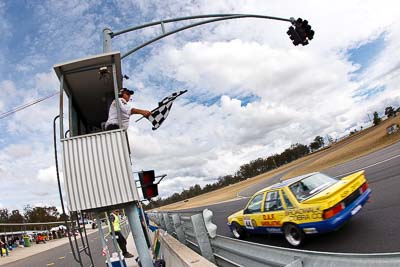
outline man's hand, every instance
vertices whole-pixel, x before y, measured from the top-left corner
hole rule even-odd
[[[143,110],[143,112],[141,113],[144,117],[148,118],[151,114],[151,112],[147,110]]]
[[[148,118],[151,114],[151,112],[147,110],[138,109],[136,108],[132,108],[131,110],[131,114],[140,114],[145,117]]]

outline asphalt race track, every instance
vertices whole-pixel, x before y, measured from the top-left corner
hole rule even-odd
[[[345,253],[379,253],[400,252],[400,232],[399,228],[400,222],[400,141],[394,145],[349,162],[321,171],[324,173],[333,176],[341,177],[350,172],[354,172],[361,169],[365,170],[367,180],[372,191],[370,202],[347,224],[337,231],[332,233],[316,236],[308,237],[302,249],[308,250]],[[230,214],[243,208],[248,201],[248,197],[239,200],[197,208],[192,210],[201,210],[206,207],[214,212],[213,222],[218,226],[217,233],[224,236],[233,237],[232,236],[226,224],[226,219]],[[284,247],[291,247],[286,242],[283,236],[254,235],[247,238],[246,241],[255,242],[263,244]],[[268,182],[263,182],[252,187],[245,189],[238,194],[241,196],[249,196],[268,185],[277,182],[284,173],[272,177]]]
[[[44,267],[48,266],[65,267],[79,267],[80,265],[74,260],[69,243],[59,246],[53,248],[23,259],[13,262],[7,264],[6,267]],[[106,258],[102,254],[102,249],[100,237],[98,231],[88,234],[89,245],[92,255],[94,266],[106,266],[105,262]],[[83,266],[90,266],[90,260],[88,256],[84,253],[82,253]],[[114,248],[111,237],[107,237],[107,244],[109,248],[111,254],[114,250]],[[128,230],[125,226],[122,230],[125,237],[129,236],[128,235]],[[82,241],[78,240],[80,246],[82,246],[81,242]]]

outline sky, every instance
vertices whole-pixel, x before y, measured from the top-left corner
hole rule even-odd
[[[61,0],[0,0],[0,30],[2,37],[0,44],[0,114],[54,93],[59,89],[59,82],[53,70],[55,64],[102,53],[102,30],[107,27],[114,31],[164,19],[206,14],[257,14],[289,19],[290,17],[307,19],[316,33],[308,46],[293,46],[286,32],[291,23],[281,21],[249,18],[219,22],[196,27],[165,38],[134,53],[122,60],[122,72],[130,77],[124,85],[135,91],[133,106],[150,110],[164,97],[178,90],[189,90],[176,100],[168,118],[158,130],[152,132],[150,123],[145,120],[134,123],[138,116],[131,116],[131,125],[128,131],[133,159],[133,171],[153,169],[159,174],[168,174],[159,187],[160,196],[165,197],[196,184],[202,186],[216,181],[219,177],[235,173],[241,165],[255,159],[279,153],[296,143],[309,144],[317,136],[338,138],[369,124],[375,110],[382,116],[386,106],[400,107],[400,41],[399,2],[394,1],[335,1],[335,5],[325,1],[263,1],[237,0],[233,1],[143,0],[99,1]],[[0,120],[0,208],[21,209],[26,205],[60,207],[55,168],[53,141],[53,119],[58,113],[58,97],[53,97]],[[117,36],[112,39],[112,50],[124,53],[162,33],[160,25]],[[191,22],[189,21],[164,25],[168,32]]]

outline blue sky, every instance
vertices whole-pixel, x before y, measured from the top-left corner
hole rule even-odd
[[[307,19],[316,33],[310,45],[294,47],[285,33],[290,24],[278,21],[247,19],[210,24],[185,31],[148,46],[123,60],[123,72],[131,78],[124,84],[136,91],[132,104],[137,107],[151,109],[165,96],[175,91],[187,89],[188,93],[175,102],[170,116],[162,127],[155,132],[145,120],[135,123],[136,117],[132,119],[129,131],[134,161],[134,169],[152,169],[168,175],[160,189],[160,195],[166,196],[197,183],[203,186],[223,175],[233,174],[241,165],[257,158],[280,152],[295,143],[309,144],[317,135],[339,137],[368,123],[368,114],[378,111],[382,114],[386,105],[400,106],[399,74],[400,28],[395,0],[383,6],[380,1],[340,1],[328,9],[319,1],[304,1],[301,6],[294,6],[291,1],[169,1],[93,1],[51,1],[0,1],[0,28],[2,35],[0,46],[0,113],[48,95],[58,89],[59,84],[52,68],[55,64],[87,56],[102,53],[102,29],[108,27],[115,31],[161,19],[204,14],[233,13],[253,13],[287,18],[300,17]],[[59,205],[56,184],[52,142],[52,121],[58,112],[58,103],[55,97],[0,120],[0,181],[3,189],[11,197],[0,199],[0,207],[21,208],[25,205]],[[153,27],[116,37],[112,41],[112,50],[124,52],[160,34],[160,27]],[[178,24],[167,24],[165,29],[170,30],[186,24],[182,22]],[[328,18],[342,18],[334,21]]]
[[[377,37],[377,38],[370,41],[357,47],[348,50],[349,60],[351,62],[355,64],[360,64],[360,69],[356,71],[361,71],[368,67],[368,65],[372,63],[374,59],[376,59],[379,55],[380,51],[382,51],[385,47],[385,38],[384,32]]]

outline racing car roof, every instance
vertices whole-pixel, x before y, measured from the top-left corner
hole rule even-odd
[[[278,189],[289,185],[296,182],[313,175],[319,172],[312,172],[314,173],[310,173],[295,177],[279,182],[264,188],[256,192],[255,194],[257,194],[270,189]]]

